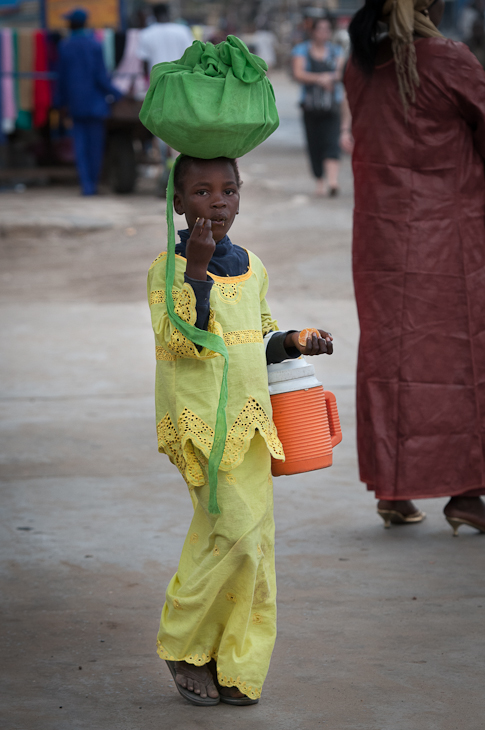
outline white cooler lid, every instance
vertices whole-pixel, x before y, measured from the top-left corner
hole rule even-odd
[[[307,389],[322,385],[315,376],[315,368],[301,356],[299,358],[285,361],[275,364],[267,365],[269,389],[271,394]]]

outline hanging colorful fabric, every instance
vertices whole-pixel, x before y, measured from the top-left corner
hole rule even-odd
[[[19,105],[16,126],[21,129],[31,129],[32,125],[33,95],[33,81],[31,77],[22,77],[19,80]],[[33,36],[31,30],[21,29],[18,36],[18,71],[22,74],[32,74],[33,68]]]
[[[33,121],[35,127],[42,127],[47,123],[48,119],[49,110],[51,106],[51,95],[50,82],[45,78],[36,78],[34,81],[34,114]],[[48,71],[48,57],[46,35],[44,31],[35,31],[34,36],[34,71],[40,74],[45,75]]]
[[[8,28],[0,29],[1,39],[0,47],[1,51],[0,66],[3,72],[1,79],[2,107],[2,117],[1,121],[3,132],[8,134],[14,131],[16,116],[17,116],[16,107],[14,78],[12,74],[14,70],[14,50],[12,29]]]

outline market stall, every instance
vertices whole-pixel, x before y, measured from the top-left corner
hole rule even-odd
[[[0,0],[0,76],[1,82],[0,105],[0,184],[25,183],[40,179],[49,180],[75,178],[73,145],[70,120],[57,103],[58,51],[59,44],[66,32],[65,14],[77,6],[72,0],[42,0],[36,4],[37,10],[25,19],[24,7],[27,3]],[[105,163],[105,176],[114,192],[132,192],[136,179],[136,161],[135,146],[142,155],[147,133],[137,118],[146,90],[146,81],[141,64],[136,55],[138,29],[127,29],[123,1],[117,0],[83,0],[83,7],[89,11],[89,26],[102,47],[105,65],[112,78],[113,83],[125,96],[112,107],[111,115],[106,121],[108,141]]]

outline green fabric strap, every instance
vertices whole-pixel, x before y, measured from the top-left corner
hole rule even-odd
[[[184,321],[175,313],[172,292],[175,273],[175,234],[173,216],[174,172],[180,156],[176,160],[170,172],[167,189],[167,202],[166,215],[168,231],[166,270],[166,305],[169,318],[173,325],[188,339],[195,344],[206,348],[223,356],[224,364],[213,442],[208,464],[210,494],[209,499],[209,512],[213,514],[221,514],[217,501],[217,477],[225,446],[227,432],[226,409],[228,394],[227,380],[228,364],[228,351],[223,339],[218,335],[200,329]]]

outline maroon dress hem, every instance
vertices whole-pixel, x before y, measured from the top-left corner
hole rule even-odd
[[[461,496],[464,497],[473,497],[485,495],[485,486],[465,490],[465,491],[448,491],[441,493],[427,493],[414,491],[408,494],[405,492],[396,495],[396,493],[390,494],[383,493],[381,490],[378,490],[372,485],[368,483],[366,485],[368,491],[374,491],[376,499],[380,500],[395,501],[401,501],[422,499],[443,498],[448,498]]]

